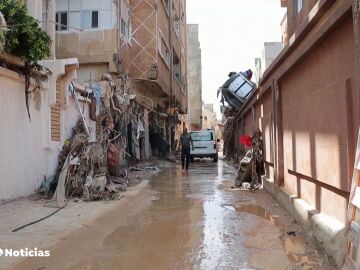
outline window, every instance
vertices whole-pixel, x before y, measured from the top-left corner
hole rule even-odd
[[[82,26],[81,28],[84,29],[98,28],[99,24],[99,12],[97,11],[83,11],[82,14],[81,18]]]
[[[99,1],[93,0],[56,0],[56,22],[62,25],[57,25],[56,30],[58,31],[62,31],[66,30],[75,31],[82,29],[113,29],[116,23],[113,4],[113,0],[103,0]],[[43,0],[45,7],[48,0]]]
[[[181,81],[181,63],[179,58],[174,49],[173,51],[173,72],[174,76],[178,82],[179,84]]]
[[[81,13],[75,12],[70,12],[72,13],[64,12],[57,12],[56,15],[56,31],[61,31],[68,30],[69,26],[69,15],[70,15],[72,23],[71,24],[72,27],[78,27],[78,26],[75,19],[74,19],[76,14],[80,14]],[[99,12],[97,11],[83,11],[80,16],[81,16],[81,28],[84,29],[98,28],[99,26]]]
[[[167,65],[169,67],[170,67],[171,57],[170,49],[169,48],[163,37],[161,32],[159,32],[159,51],[160,55]]]
[[[299,14],[303,7],[303,0],[295,0],[296,13]]]
[[[66,12],[57,12],[56,15],[56,31],[61,31],[68,30],[68,13]]]
[[[193,141],[212,141],[213,139],[213,133],[208,131],[202,131],[198,132],[192,132],[190,133]],[[207,116],[205,116],[205,121],[207,121]]]

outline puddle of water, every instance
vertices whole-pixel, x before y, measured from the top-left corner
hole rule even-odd
[[[279,220],[279,216],[270,214],[262,207],[258,205],[250,204],[243,204],[236,207],[235,206],[236,211],[251,214],[257,216],[268,221],[277,227],[280,227]]]
[[[285,235],[280,237],[284,244],[284,250],[289,260],[293,263],[297,265],[306,266],[319,266],[308,254],[307,248],[307,244],[303,237],[299,236],[289,236]],[[235,207],[231,206],[225,206],[223,207],[230,210],[234,209],[238,212],[246,213],[249,214],[254,215],[268,221],[273,225],[277,227],[281,228],[281,224],[280,224],[278,215],[272,215],[267,212],[264,208],[258,205],[250,204],[242,204]],[[313,269],[312,267],[308,269]]]
[[[284,242],[284,246],[286,254],[290,261],[298,263],[298,262],[309,261],[310,259],[307,252],[306,245],[307,245],[304,239],[299,237],[290,237],[286,236],[283,240]]]

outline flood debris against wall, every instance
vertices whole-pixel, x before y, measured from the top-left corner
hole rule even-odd
[[[144,136],[145,131],[142,112],[135,95],[126,94],[115,84],[110,75],[104,74],[102,82],[92,82],[87,85],[91,90],[89,97],[91,101],[90,108],[90,118],[97,121],[96,131],[90,132],[86,124],[81,106],[77,101],[77,109],[80,116],[70,138],[66,140],[59,156],[58,167],[54,176],[44,180],[42,186],[39,190],[39,194],[48,198],[52,197],[61,208],[65,203],[66,199],[73,198],[81,198],[87,201],[96,200],[113,200],[121,197],[121,192],[127,190],[130,162],[141,160],[140,141]],[[74,88],[70,89],[76,101],[80,97],[75,93]],[[96,134],[95,139],[89,133]]]
[[[253,132],[251,137],[247,135],[241,137],[241,142],[247,151],[245,155],[240,159],[239,165],[239,169],[235,181],[235,186],[232,188],[241,188],[241,187],[249,189],[253,191],[259,189],[261,186],[261,176],[264,172],[263,153],[263,144],[261,136],[262,136],[261,131],[258,129]]]

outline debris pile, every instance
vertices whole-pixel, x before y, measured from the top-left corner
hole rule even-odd
[[[235,186],[232,188],[239,188],[244,187],[247,189],[254,190],[258,189],[261,185],[261,176],[264,172],[263,154],[262,147],[261,131],[258,129],[253,132],[252,136],[242,136],[241,141],[244,146],[249,148],[244,157],[242,157],[239,163],[239,168],[237,176],[235,180]]]
[[[135,95],[122,94],[118,87],[113,81],[109,75],[104,75],[102,83],[93,83],[89,84],[91,91],[90,119],[97,121],[96,131],[90,131],[86,124],[85,118],[79,104],[74,90],[72,90],[73,96],[76,101],[79,113],[81,116],[73,130],[73,135],[64,144],[58,160],[58,168],[54,178],[45,179],[38,193],[48,198],[53,196],[60,207],[64,204],[65,200],[71,198],[81,198],[87,201],[98,200],[113,200],[121,197],[121,192],[126,191],[129,184],[128,176],[129,170],[129,158],[140,160],[140,152],[139,139],[144,136],[144,126],[140,108],[135,99]]]

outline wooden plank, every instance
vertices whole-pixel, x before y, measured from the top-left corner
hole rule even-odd
[[[289,169],[287,170],[288,174],[289,174],[301,179],[302,180],[310,182],[320,187],[330,191],[336,194],[345,198],[346,199],[348,199],[350,195],[350,192],[337,188],[336,187],[326,183],[313,178],[308,176]]]

